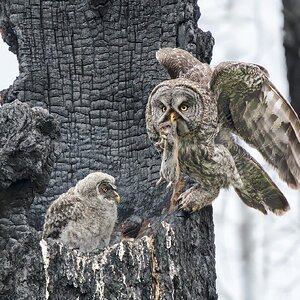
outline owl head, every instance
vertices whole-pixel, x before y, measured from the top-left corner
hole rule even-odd
[[[215,108],[216,106],[208,88],[202,87],[195,82],[189,80],[187,79],[179,78],[165,81],[156,86],[151,93],[148,100],[146,115],[147,119],[147,127],[150,138],[155,141],[170,128],[174,128],[175,127],[177,135],[182,138],[190,136],[194,136],[198,133],[205,132],[206,136],[216,132],[217,120],[217,112]]]
[[[120,197],[116,191],[117,190],[114,177],[105,173],[99,172],[91,173],[77,183],[75,187],[74,192],[81,196],[85,199],[94,199],[96,198],[102,201],[104,201],[110,204],[120,204]]]

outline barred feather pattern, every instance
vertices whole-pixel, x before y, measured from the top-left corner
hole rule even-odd
[[[216,67],[211,83],[211,87],[218,99],[219,114],[224,126],[228,126],[234,132],[240,136],[248,143],[258,149],[266,160],[277,170],[280,177],[292,188],[299,188],[300,178],[300,125],[298,117],[292,108],[270,81],[266,75],[258,66],[241,63],[227,63]],[[249,74],[251,74],[252,80],[248,80]],[[245,77],[241,76],[246,72]],[[231,83],[234,78],[234,84]]]
[[[232,140],[232,133],[237,134],[247,143],[255,147],[263,156],[277,171],[281,179],[293,188],[300,188],[300,123],[298,117],[292,108],[271,82],[267,70],[263,67],[258,65],[239,62],[223,62],[214,67],[202,63],[189,53],[181,49],[171,48],[162,48],[157,53],[157,58],[159,62],[167,71],[172,79],[161,83],[154,89],[149,97],[146,112],[147,127],[150,139],[155,142],[161,138],[158,128],[162,119],[158,108],[167,94],[167,114],[172,111],[176,113],[176,122],[188,130],[182,132],[178,131],[178,159],[180,171],[186,174],[198,183],[194,188],[183,193],[180,197],[182,207],[193,211],[202,207],[195,199],[201,196],[201,189],[208,195],[210,190],[214,196],[220,188],[233,185],[243,202],[249,206],[257,209],[265,214],[268,210],[278,215],[285,213],[289,208],[289,204],[282,193],[259,164],[243,149]],[[182,112],[178,109],[182,103],[188,104],[189,110]],[[190,100],[191,94],[190,89],[196,93],[194,101]],[[162,148],[162,156],[167,147]],[[169,116],[163,116],[165,121]],[[180,97],[177,95],[181,89]],[[168,157],[173,157],[170,152]],[[178,165],[172,160],[173,165]]]

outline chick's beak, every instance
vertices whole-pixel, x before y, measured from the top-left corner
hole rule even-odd
[[[172,126],[173,124],[177,118],[177,114],[175,112],[171,112],[170,115],[170,120]]]
[[[120,204],[120,198],[119,194],[115,191],[114,190],[115,200],[117,204]]]

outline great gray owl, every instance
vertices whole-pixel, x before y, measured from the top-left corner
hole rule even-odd
[[[115,181],[113,177],[105,173],[99,172],[95,172],[88,175],[56,200],[51,205],[46,213],[43,231],[43,238],[51,238],[60,241],[71,249],[78,249],[84,252],[89,252],[107,246],[115,224],[117,219],[117,205],[120,201],[120,197],[116,191]]]
[[[149,97],[146,111],[147,131],[151,140],[162,154],[161,178],[175,185],[175,192],[182,183],[181,174],[187,174],[196,184],[179,196],[179,207],[185,210],[195,211],[211,203],[218,194],[220,189],[232,185],[244,203],[266,214],[268,209],[279,216],[289,209],[289,204],[284,196],[260,165],[236,141],[236,136],[258,149],[266,160],[278,171],[280,177],[292,188],[299,188],[300,174],[300,122],[295,112],[270,81],[266,70],[259,65],[236,62],[224,62],[214,66],[202,63],[189,53],[180,49],[164,48],[157,51],[157,58],[161,65],[165,67],[172,79],[164,81],[155,87]]]

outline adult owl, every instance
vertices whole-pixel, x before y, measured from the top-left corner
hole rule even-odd
[[[71,249],[78,249],[84,252],[88,252],[106,247],[109,243],[111,235],[117,219],[117,205],[120,201],[120,197],[116,191],[115,181],[113,177],[105,173],[99,172],[95,172],[88,175],[56,200],[51,205],[47,211],[43,231],[43,238],[51,238],[61,242]]]
[[[161,177],[174,184],[178,194],[178,186],[182,187],[181,173],[188,175],[196,184],[179,196],[179,207],[185,210],[192,211],[198,210],[212,202],[217,196],[221,188],[226,188],[232,185],[243,202],[249,206],[257,209],[266,215],[268,210],[278,215],[285,213],[290,208],[286,198],[256,160],[243,148],[237,142],[236,135],[260,151],[263,156],[277,171],[280,177],[292,188],[299,188],[300,174],[300,124],[296,113],[271,82],[265,69],[259,65],[236,62],[224,62],[214,66],[202,63],[189,53],[181,49],[163,48],[157,52],[157,60],[169,73],[171,80],[163,81],[154,88],[149,97],[146,110],[147,131],[151,140],[162,154]]]

